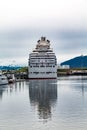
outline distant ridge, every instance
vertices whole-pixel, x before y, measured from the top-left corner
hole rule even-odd
[[[0,70],[16,70],[22,67],[23,66],[0,66]]]
[[[71,69],[72,68],[87,68],[87,56],[84,56],[82,55],[74,58],[61,63],[61,65],[69,65]]]

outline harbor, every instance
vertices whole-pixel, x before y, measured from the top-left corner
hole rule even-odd
[[[87,1],[85,0],[22,0],[1,0],[0,3],[0,130],[87,130]]]
[[[1,66],[2,70],[0,76],[0,129],[3,130],[49,130],[58,130],[56,129],[63,130],[86,130],[87,126],[87,102],[86,104],[87,96],[87,68],[71,68],[67,65],[60,68],[58,68],[57,63],[57,59],[55,53],[54,53],[52,48],[50,48],[50,41],[45,38],[46,37],[41,37],[41,39],[37,41],[36,47],[30,54],[29,52],[28,66],[20,67],[14,68],[16,67],[11,66],[5,67]]]

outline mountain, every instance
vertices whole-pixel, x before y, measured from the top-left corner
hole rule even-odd
[[[72,68],[87,68],[87,56],[84,56],[82,55],[74,58],[61,63],[61,65],[69,65],[71,69]]]
[[[22,67],[20,66],[14,66],[8,65],[10,66],[0,66],[0,70],[16,70]]]

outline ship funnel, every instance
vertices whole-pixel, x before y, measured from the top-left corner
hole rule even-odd
[[[41,41],[45,41],[46,39],[46,37],[41,37]]]

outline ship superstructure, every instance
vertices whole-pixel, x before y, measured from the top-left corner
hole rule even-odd
[[[41,37],[41,39],[37,41],[37,43],[36,48],[32,51],[33,52],[29,54],[29,58],[28,71],[29,69],[28,78],[31,79],[52,79],[50,78],[54,79],[57,78],[57,60],[55,54],[56,53],[54,53],[52,48],[50,48],[50,42],[48,39],[47,41],[45,37]]]

